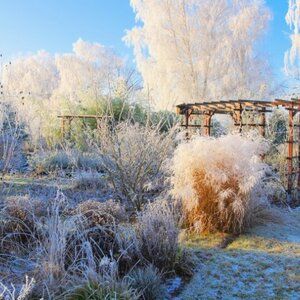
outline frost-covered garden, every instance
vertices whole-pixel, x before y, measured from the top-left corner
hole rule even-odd
[[[285,72],[291,79],[287,88],[277,84],[264,58],[257,52],[257,44],[266,29],[271,13],[264,1],[190,0],[142,1],[132,0],[131,5],[136,15],[136,26],[125,34],[124,41],[134,49],[136,69],[108,47],[78,39],[73,45],[73,52],[53,55],[44,51],[6,61],[1,54],[0,108],[0,299],[8,300],[23,299],[146,299],[295,299],[299,298],[300,230],[299,190],[292,197],[287,191],[287,156],[289,146],[286,142],[292,135],[297,140],[297,129],[291,133],[290,109],[275,108],[265,113],[264,137],[252,125],[258,117],[245,109],[241,117],[241,125],[245,122],[244,131],[239,130],[230,117],[213,117],[209,137],[196,128],[205,116],[201,116],[192,124],[194,131],[181,126],[182,116],[175,114],[175,105],[185,101],[189,103],[243,98],[272,99],[278,96],[298,102],[299,68],[299,34],[300,2],[291,0],[286,20],[293,32],[291,36],[292,48],[285,55]],[[297,160],[292,167],[297,167],[300,149],[295,147],[290,157]],[[297,186],[299,174],[292,168],[292,185]],[[300,105],[295,103],[293,118],[298,119]]]

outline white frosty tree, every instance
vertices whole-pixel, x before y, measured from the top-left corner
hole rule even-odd
[[[43,50],[35,54],[20,57],[11,61],[3,67],[0,73],[0,81],[3,86],[4,92],[0,99],[10,104],[19,114],[21,118],[27,125],[31,135],[36,141],[47,132],[51,134],[52,129],[48,126],[54,126],[58,123],[57,114],[68,113],[73,113],[82,108],[87,108],[95,111],[102,100],[117,98],[128,97],[128,93],[133,90],[136,83],[134,76],[134,72],[129,72],[123,59],[116,55],[113,50],[97,43],[90,43],[80,39],[73,44],[73,51],[70,53],[51,55]]]
[[[290,37],[292,45],[290,49],[285,54],[284,63],[285,69],[284,67],[285,73],[291,80],[290,85],[290,96],[295,96],[295,95],[299,97],[300,90],[299,86],[300,76],[300,0],[289,0],[289,7],[288,12],[286,16],[286,22],[291,27],[292,33]]]
[[[288,12],[286,16],[286,22],[290,27],[292,31],[291,38],[292,45],[290,50],[285,53],[285,70],[286,74],[296,79],[300,79],[300,0],[289,0],[289,8]]]
[[[7,91],[12,95],[18,92],[26,93],[30,92],[43,97],[47,94],[52,93],[58,84],[58,79],[56,67],[54,63],[53,57],[45,51],[38,51],[37,54],[30,55],[18,58],[7,64],[3,67],[2,74],[2,79]]]
[[[60,75],[60,84],[59,88],[56,92],[61,96],[68,98],[72,103],[84,100],[87,97],[94,100],[98,100],[105,95],[113,96],[112,94],[116,88],[116,84],[119,82],[124,64],[123,60],[116,55],[112,50],[97,43],[89,43],[80,39],[75,43],[73,45],[73,53],[64,54],[55,56],[56,65]]]
[[[265,29],[270,18],[270,14],[263,1],[256,0],[136,0],[131,0],[131,4],[136,14],[137,26],[128,31],[124,39],[128,44],[133,46],[138,69],[143,77],[145,90],[157,108],[166,109],[179,102],[210,100],[233,97],[262,97],[267,94],[267,84],[270,80],[266,75],[267,66],[257,56],[254,51],[256,42]]]
[[[28,125],[29,133],[33,136],[40,136],[41,123],[45,116],[43,116],[50,106],[50,97],[59,84],[59,79],[58,72],[56,68],[53,56],[44,51],[40,51],[36,54],[20,57],[5,65],[1,71],[1,81],[3,85],[3,101],[8,103],[12,108],[18,112],[20,119]]]

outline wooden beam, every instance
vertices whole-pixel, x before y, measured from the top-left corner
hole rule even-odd
[[[189,127],[187,128],[200,128],[204,126],[201,125],[193,124],[189,124],[187,127],[185,124],[181,124],[180,126],[185,128]]]
[[[86,118],[99,119],[97,118],[101,119],[102,117],[103,116],[95,115],[60,115],[56,116],[59,118],[72,119],[76,118],[80,119],[82,118],[84,119]]]

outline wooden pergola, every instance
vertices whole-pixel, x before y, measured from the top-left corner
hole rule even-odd
[[[70,132],[71,125],[73,120],[80,120],[84,122],[86,120],[95,120],[98,128],[100,127],[101,119],[102,121],[103,117],[98,115],[60,115],[56,116],[60,119],[61,119],[61,134],[62,138],[65,138],[67,132]]]
[[[287,185],[286,189],[289,196],[299,202],[300,180],[300,113],[300,99],[291,99],[290,101],[286,100],[277,99],[273,101],[241,100],[236,100],[209,102],[193,103],[177,105],[177,114],[184,116],[182,126],[187,129],[192,128],[200,129],[203,135],[210,136],[212,125],[211,121],[213,116],[217,114],[226,114],[232,116],[235,126],[238,127],[239,132],[242,132],[244,127],[247,126],[258,128],[263,137],[266,135],[266,114],[272,112],[274,108],[282,107],[288,111],[289,119],[289,123],[287,145]],[[244,123],[243,116],[243,112],[248,112],[259,116],[259,122],[248,123]],[[191,124],[190,120],[194,116],[202,116],[201,124]],[[296,120],[296,115],[298,116],[298,120]]]

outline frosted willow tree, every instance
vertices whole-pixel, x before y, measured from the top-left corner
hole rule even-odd
[[[143,77],[145,90],[157,108],[166,109],[179,102],[209,100],[232,97],[263,97],[267,92],[266,65],[257,56],[254,50],[258,39],[264,31],[270,18],[270,14],[263,1],[257,0],[131,0],[131,4],[136,14],[137,25],[132,30],[128,31],[124,39],[128,44],[133,46],[138,69]]]
[[[286,16],[286,21],[289,26],[293,32],[291,35],[291,39],[292,45],[290,50],[285,53],[285,73],[292,78],[300,80],[300,0],[289,0],[289,8],[288,12]]]

